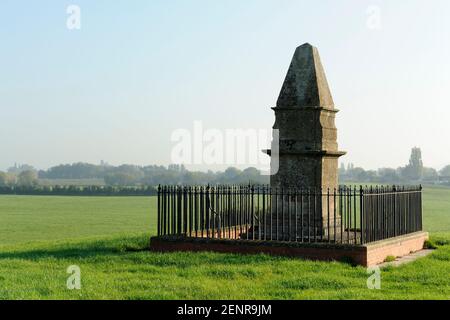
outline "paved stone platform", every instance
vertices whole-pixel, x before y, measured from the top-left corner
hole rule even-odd
[[[395,261],[389,262],[385,262],[379,265],[380,268],[391,266],[397,267],[406,264],[410,263],[417,260],[421,258],[423,258],[435,252],[435,250],[429,249],[425,249],[402,257],[397,257]]]

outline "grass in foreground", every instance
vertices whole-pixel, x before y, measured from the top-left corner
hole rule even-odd
[[[450,234],[437,240],[439,247],[431,256],[401,267],[383,269],[382,274],[382,290],[369,290],[366,285],[367,277],[366,269],[337,262],[317,262],[260,255],[245,256],[229,254],[203,253],[173,253],[167,254],[147,252],[149,234],[142,234],[134,236],[119,236],[111,238],[95,238],[69,242],[43,243],[33,246],[19,245],[1,248],[0,257],[0,299],[450,299]],[[74,264],[81,268],[82,289],[73,291],[66,289],[66,268]]]
[[[450,299],[450,189],[438,188],[426,188],[424,192],[424,221],[426,230],[431,232],[434,243],[438,245],[438,250],[430,256],[399,268],[388,268],[382,271],[382,290],[368,290],[366,283],[368,276],[364,268],[337,262],[330,263],[271,257],[263,255],[244,256],[227,254],[201,253],[172,253],[168,254],[152,253],[147,250],[150,236],[155,231],[156,199],[152,197],[30,197],[0,196],[0,299]],[[67,268],[74,264],[81,268],[82,291],[71,291],[66,288]]]

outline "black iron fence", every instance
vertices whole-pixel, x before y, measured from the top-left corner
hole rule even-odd
[[[342,187],[332,190],[290,190],[274,189],[267,186],[207,186],[195,187],[173,186],[159,186],[158,191],[158,236],[173,236],[195,238],[303,242],[324,242],[346,244],[363,244],[416,232],[422,230],[422,187]]]

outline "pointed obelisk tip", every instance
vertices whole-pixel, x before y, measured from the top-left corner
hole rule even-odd
[[[277,107],[306,107],[317,106],[333,108],[334,104],[320,58],[317,48],[308,43],[304,43],[296,49],[277,102]]]
[[[311,47],[315,47],[311,45],[311,44],[307,42],[303,44],[298,47],[298,48]]]

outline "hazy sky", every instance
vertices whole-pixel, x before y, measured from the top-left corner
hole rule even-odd
[[[274,121],[273,108],[295,48],[306,41],[318,47],[336,105],[341,111],[337,117],[340,149],[349,151],[342,161],[369,168],[405,165],[412,147],[421,146],[425,165],[439,169],[450,162],[450,0],[371,1],[191,0],[106,1],[90,0],[57,1],[1,0],[0,8],[0,171],[16,163],[28,163],[40,168],[79,161],[97,163],[104,160],[112,164],[169,164],[173,144],[170,140],[173,131],[180,128],[192,129],[194,120],[201,120],[206,128],[270,128]],[[81,30],[68,30],[66,7],[76,3],[81,9]]]

